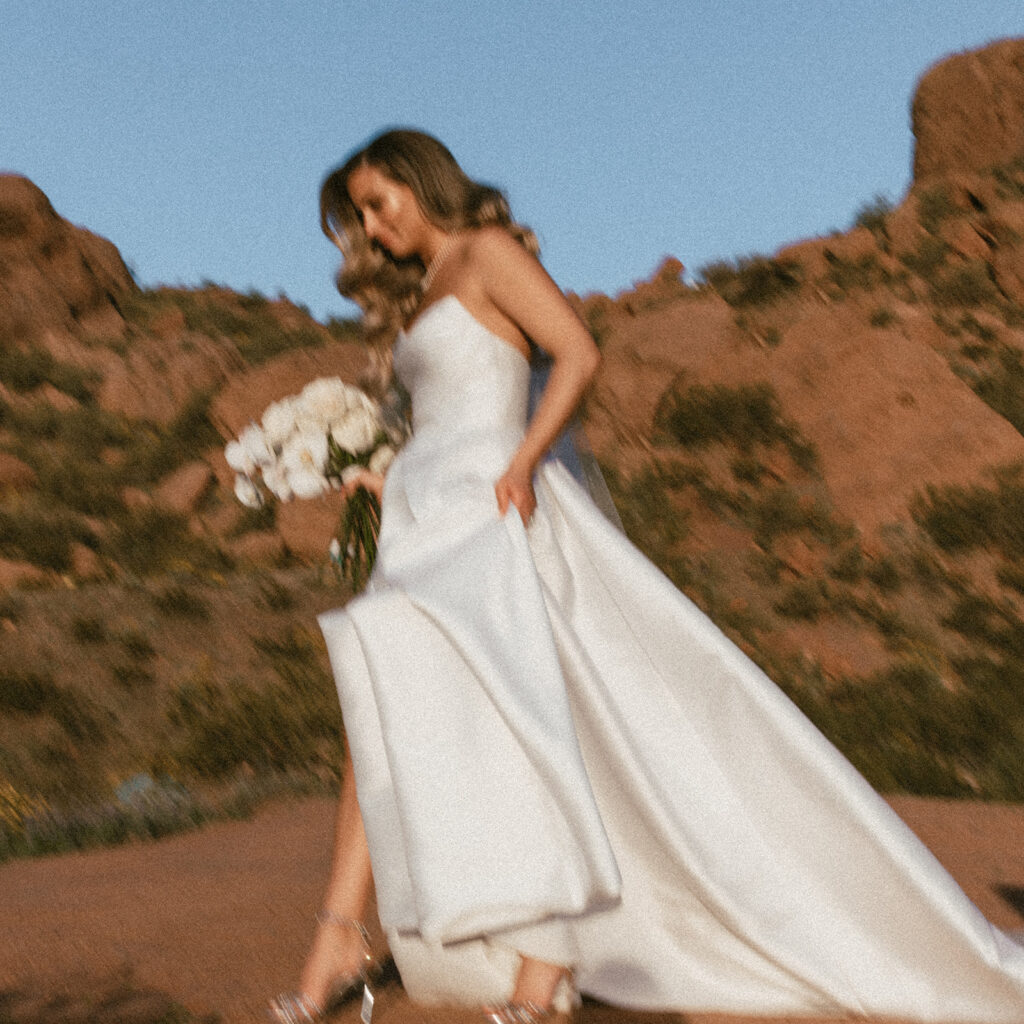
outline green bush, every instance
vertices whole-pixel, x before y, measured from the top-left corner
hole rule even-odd
[[[168,615],[199,621],[208,621],[211,616],[211,609],[209,603],[202,596],[186,586],[179,584],[171,584],[153,596],[153,602],[160,611]]]
[[[827,276],[829,281],[844,292],[871,289],[886,281],[887,276],[875,253],[867,253],[853,260],[845,259],[826,250],[825,257],[828,265]]]
[[[983,549],[998,551],[1011,561],[1024,557],[1024,485],[1019,478],[1004,475],[991,490],[980,485],[966,486],[927,487],[923,495],[917,495],[911,504],[911,512],[915,521],[943,551],[956,552]]]
[[[947,243],[940,238],[933,236],[927,236],[921,240],[916,250],[910,253],[901,253],[899,258],[911,271],[927,281],[932,281],[940,268],[945,264],[951,249]]]
[[[85,644],[95,644],[104,643],[108,638],[105,623],[97,616],[82,616],[75,618],[72,622],[72,635],[77,642]]]
[[[950,270],[944,275],[932,281],[931,292],[933,301],[942,306],[977,307],[995,300],[999,295],[990,275],[990,269],[984,261],[976,260]]]
[[[894,207],[892,201],[886,196],[882,194],[877,194],[869,202],[860,207],[856,213],[853,226],[866,228],[876,235],[884,235],[887,216],[891,213]]]
[[[711,286],[726,302],[735,307],[758,306],[772,303],[800,286],[803,280],[803,270],[799,263],[791,260],[782,260],[757,255],[739,259],[734,263],[723,261],[709,264],[699,270],[697,276],[699,282]]]
[[[1006,346],[999,350],[999,363],[996,369],[972,382],[972,389],[988,406],[1001,415],[1013,425],[1019,433],[1024,434],[1024,361],[1019,350]]]
[[[798,428],[783,416],[775,392],[769,383],[730,387],[723,385],[692,385],[683,391],[680,383],[674,384],[662,395],[655,412],[655,427],[685,447],[701,449],[713,443],[733,442],[743,454],[749,454],[756,445],[771,446],[782,443],[800,469],[809,470],[816,465],[816,454],[812,445],[803,438]]]
[[[929,233],[934,235],[939,229],[943,221],[956,215],[960,212],[953,200],[948,186],[941,184],[922,192],[918,196],[918,217],[921,224]]]
[[[782,596],[773,606],[778,613],[787,618],[803,621],[815,622],[828,607],[830,596],[828,588],[819,581],[812,580],[791,584]]]

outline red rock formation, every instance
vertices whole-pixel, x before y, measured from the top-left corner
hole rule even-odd
[[[56,213],[44,193],[28,179],[18,175],[0,174],[0,336],[19,337],[45,326],[69,326],[89,315],[116,308],[118,297],[134,289],[134,281],[113,243],[72,225]]]
[[[912,123],[916,141],[913,170],[915,183],[961,171],[975,172],[1006,163],[1024,154],[1024,39],[1007,39],[981,49],[945,59],[933,67],[921,80],[912,104]]]

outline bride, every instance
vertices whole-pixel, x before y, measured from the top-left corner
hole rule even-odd
[[[502,193],[469,179],[440,142],[418,131],[384,132],[327,177],[321,192],[322,226],[345,256],[338,288],[361,304],[383,382],[394,379],[411,398],[412,435],[383,479],[368,472],[352,482],[382,496],[378,561],[365,594],[320,619],[338,686],[348,745],[331,875],[298,992],[275,999],[271,1012],[280,1022],[312,1022],[371,981],[375,965],[363,925],[371,890],[406,991],[420,1003],[478,1005],[480,1020],[498,1023],[569,1020],[581,992],[636,1009],[763,1014],[896,1016],[919,1021],[1024,1022],[1024,949],[988,923],[923,845],[764,674],[607,522],[559,461],[544,460],[598,367],[599,356],[587,331],[537,260],[533,234],[512,220]],[[553,366],[538,405],[527,423],[531,351],[548,352]]]

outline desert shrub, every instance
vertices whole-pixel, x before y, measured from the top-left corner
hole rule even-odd
[[[784,536],[807,531],[820,540],[830,544],[837,543],[843,539],[843,532],[820,503],[804,498],[788,486],[781,485],[765,491],[756,497],[744,512],[744,516],[753,531],[755,542],[767,550],[771,549],[776,539]]]
[[[892,324],[897,321],[896,315],[890,308],[884,307],[878,307],[872,311],[869,317],[869,322],[872,327],[883,328]]]
[[[773,302],[799,287],[803,280],[803,269],[796,261],[782,260],[757,255],[739,259],[734,263],[722,261],[706,265],[697,272],[698,281],[711,286],[726,302],[735,307],[766,305]]]
[[[888,197],[882,194],[876,194],[871,200],[858,209],[855,215],[853,226],[866,228],[876,235],[884,235],[886,218],[893,211],[893,203]]]
[[[931,293],[933,301],[942,306],[976,307],[996,299],[998,292],[991,278],[989,268],[984,261],[976,260],[950,270],[945,275],[932,280]]]
[[[41,348],[13,348],[0,348],[0,382],[12,390],[21,393],[29,391],[48,383],[60,391],[80,401],[90,400],[97,378],[95,373],[56,360],[50,352]]]
[[[827,609],[830,598],[829,589],[820,581],[810,580],[791,584],[785,591],[780,599],[774,603],[773,607],[782,616],[792,619],[813,622]]]
[[[135,661],[147,661],[155,657],[156,651],[149,637],[141,631],[132,629],[126,629],[117,637],[127,654]]]
[[[361,321],[356,319],[332,317],[326,321],[325,326],[328,332],[336,341],[361,341],[364,333]]]
[[[203,778],[222,778],[245,765],[259,772],[309,768],[321,765],[335,769],[341,757],[341,722],[333,687],[328,674],[318,666],[304,662],[289,666],[276,662],[282,672],[279,684],[250,685],[236,684],[225,690],[201,675],[179,686],[172,695],[167,712],[169,721],[181,734],[170,755],[176,765]]]
[[[730,468],[734,478],[739,482],[759,486],[766,475],[769,475],[769,470],[761,461],[753,456],[744,454],[738,456],[731,461]]]
[[[1019,350],[1007,346],[1000,349],[998,366],[990,373],[978,378],[971,385],[976,394],[991,408],[1010,422],[1020,433],[1024,434],[1024,361]]]
[[[1024,198],[1024,158],[1019,158],[1007,164],[993,169],[992,174],[997,184],[997,193],[1001,198],[1018,200]]]
[[[276,521],[277,503],[273,500],[267,500],[258,508],[241,507],[234,522],[226,535],[231,538],[236,538],[251,532],[259,532],[273,529]]]
[[[1021,594],[1024,594],[1024,568],[1014,565],[1003,565],[998,568],[996,575],[1000,584]]]
[[[601,466],[627,536],[660,565],[669,556],[673,548],[688,535],[689,530],[687,513],[676,508],[671,501],[669,492],[672,484],[660,466],[649,466],[626,481],[610,464]]]
[[[828,264],[827,279],[844,292],[858,290],[871,289],[886,280],[886,274],[875,253],[868,253],[852,260],[843,258],[825,250],[825,257]]]
[[[293,591],[288,587],[272,577],[259,581],[259,588],[262,601],[270,609],[274,611],[287,611],[294,607],[296,599]]]
[[[864,576],[866,569],[866,561],[862,549],[855,543],[839,550],[827,566],[827,573],[834,579],[847,583],[856,583]]]
[[[1024,557],[1024,483],[1011,477],[1002,477],[992,489],[981,486],[928,486],[923,495],[916,496],[910,505],[914,520],[942,550],[949,552],[967,551],[980,548],[999,551],[1011,560]]]
[[[116,664],[111,668],[111,675],[116,683],[129,692],[151,685],[154,681],[154,676],[148,669],[136,663]]]
[[[892,559],[884,557],[868,563],[864,574],[881,592],[889,594],[898,592],[902,586],[902,580],[897,567]]]
[[[994,328],[982,323],[972,314],[969,313],[964,315],[960,318],[959,325],[962,330],[977,337],[981,342],[988,343],[993,343],[998,341],[998,333]]]
[[[931,234],[937,233],[943,221],[959,213],[948,186],[941,184],[919,193],[917,202],[919,223]]]
[[[16,624],[19,620],[23,611],[24,603],[15,595],[8,592],[0,591],[0,620],[6,620]]]
[[[190,532],[186,518],[180,514],[154,506],[143,506],[129,511],[117,519],[100,547],[103,555],[137,576],[145,576],[167,571],[198,568],[221,569],[229,566],[226,556]]]
[[[900,254],[899,259],[912,271],[927,281],[931,281],[935,276],[937,272],[945,263],[951,248],[940,238],[933,236],[927,236],[920,241],[917,249],[912,252]]]
[[[162,612],[167,615],[199,621],[207,621],[211,616],[210,606],[204,597],[188,587],[181,584],[171,584],[153,595],[153,603]]]
[[[12,509],[0,509],[0,553],[13,558],[24,560],[38,567],[63,572],[69,568],[71,546],[73,542],[94,543],[91,531],[76,517],[60,511],[47,511],[31,504]]]
[[[105,623],[97,616],[79,616],[72,621],[72,635],[77,642],[85,644],[96,644],[103,643],[108,639]]]
[[[745,454],[749,454],[755,445],[772,446],[781,442],[799,467],[809,471],[817,461],[812,445],[803,438],[798,428],[783,416],[775,393],[770,384],[765,382],[753,385],[741,385],[734,388],[723,385],[692,385],[683,391],[680,383],[674,384],[662,395],[655,413],[655,426],[684,447],[700,449],[714,443],[732,442]]]
[[[6,712],[16,712],[29,715],[41,714],[58,701],[62,692],[50,674],[2,672],[0,676],[0,707]]]
[[[931,668],[914,662],[903,662],[867,678],[847,681],[826,691],[808,688],[790,689],[791,696],[879,791],[950,797],[982,795],[992,798],[1014,799],[1024,788],[1018,765],[1023,687],[996,720],[994,695],[981,686],[963,691],[950,691]],[[1007,762],[1006,751],[1017,743],[1017,760],[1012,769]],[[964,666],[964,670],[977,677],[974,666]],[[997,689],[1003,694],[1009,688],[1002,682]]]
[[[194,393],[182,407],[168,426],[164,428],[151,424],[139,427],[135,434],[135,443],[127,450],[123,471],[126,482],[141,484],[153,483],[210,448],[220,446],[223,440],[209,418],[209,410],[212,394],[209,390]]]
[[[44,454],[35,460],[39,491],[71,509],[88,516],[111,517],[122,511],[124,506],[120,485],[115,471],[95,460],[95,453],[86,458],[80,458],[60,450]]]

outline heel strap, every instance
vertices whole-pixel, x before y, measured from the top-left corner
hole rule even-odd
[[[358,932],[364,945],[370,947],[370,936],[364,925],[357,919],[343,916],[327,908],[322,908],[317,911],[315,916],[318,923],[322,925],[332,925],[351,928]]]

